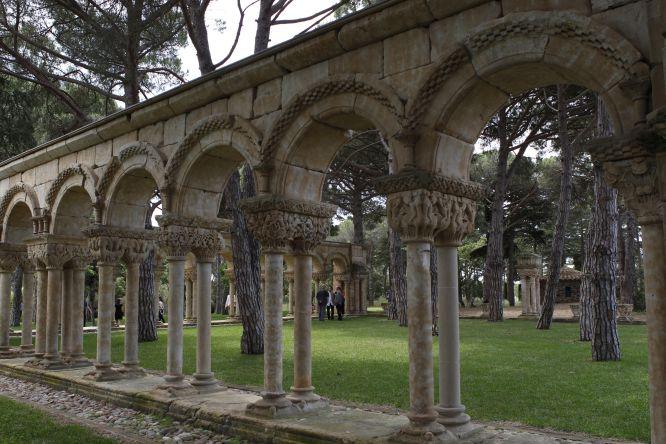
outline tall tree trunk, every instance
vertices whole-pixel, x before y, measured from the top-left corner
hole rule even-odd
[[[606,184],[603,179],[603,174],[600,166],[594,166],[595,188],[595,201],[594,212],[598,214],[595,219],[596,225],[592,239],[592,248],[593,258],[591,270],[593,327],[592,346],[592,359],[597,361],[620,360],[620,347],[616,319],[616,294],[617,286],[616,278],[617,256],[617,192]]]
[[[591,279],[592,255],[592,238],[596,225],[595,218],[596,216],[593,211],[588,228],[587,235],[583,236],[584,240],[582,276],[580,287],[580,308],[579,331],[579,337],[580,341],[591,341],[593,327],[591,285],[592,285]]]
[[[396,310],[396,317],[399,326],[407,326],[408,322],[407,315],[407,304],[406,281],[405,277],[406,269],[405,259],[401,241],[399,234],[393,230],[389,229],[389,256],[391,272],[391,284],[392,294],[395,302]]]
[[[636,246],[636,240],[638,237],[638,228],[636,220],[630,211],[626,211],[625,214],[626,227],[624,239],[624,255],[622,265],[622,275],[620,289],[620,302],[626,304],[634,304],[637,287],[636,258],[637,251]]]
[[[185,22],[188,29],[188,34],[196,52],[200,74],[204,75],[213,71],[214,67],[210,50],[208,35],[205,20],[206,6],[199,0],[181,0],[181,8],[186,18]]]
[[[236,281],[236,291],[238,302],[238,310],[243,328],[241,340],[241,352],[245,354],[263,354],[264,317],[262,296],[260,286],[260,272],[259,261],[260,251],[259,244],[247,229],[246,221],[239,207],[240,197],[247,198],[255,195],[252,171],[246,164],[243,168],[243,190],[241,195],[241,176],[239,172],[235,172],[230,178],[225,191],[226,207],[232,214],[233,223],[232,232],[232,250],[234,261],[234,270]]]
[[[537,325],[537,329],[549,329],[552,322],[564,253],[566,227],[570,213],[573,169],[573,148],[569,140],[568,127],[568,108],[565,93],[565,86],[557,85],[558,118],[558,140],[561,152],[560,156],[562,167],[562,173],[560,177],[560,192],[557,218],[552,242],[544,302]]]
[[[19,326],[21,322],[22,302],[23,297],[22,292],[22,288],[23,268],[19,265],[15,270],[12,276],[11,280],[11,284],[13,296],[11,303],[11,326]]]
[[[506,295],[510,306],[515,306],[516,300],[515,294],[514,281],[516,274],[515,254],[514,253],[515,246],[513,234],[512,232],[511,235],[507,237],[508,248],[507,251],[507,272],[506,285],[507,291]]]
[[[139,342],[149,342],[158,340],[157,331],[157,320],[155,317],[155,296],[154,291],[155,267],[155,251],[151,250],[147,258],[140,264],[139,273],[139,290],[138,301],[139,305],[138,320],[138,338]]]
[[[216,283],[215,302],[215,313],[219,314],[223,313],[224,305],[226,300],[224,296],[224,289],[222,285],[222,279],[221,266],[222,262],[221,258],[218,254],[215,261],[214,278]]]
[[[507,124],[506,110],[504,108],[498,112],[499,117],[498,128],[500,144],[498,155],[497,174],[495,182],[493,200],[491,206],[491,221],[487,238],[487,248],[483,280],[483,300],[489,302],[489,322],[503,321],[503,295],[504,267],[503,246],[504,224],[504,204],[506,196],[508,183],[507,170],[509,151],[506,134]]]
[[[353,198],[352,208],[353,236],[353,242],[359,244],[363,243],[364,239],[364,219],[362,203],[360,197],[362,196],[358,195]]]
[[[259,13],[256,21],[257,25],[255,36],[255,43],[254,52],[256,53],[265,50],[268,46],[270,39],[272,7],[275,0],[260,0]]]

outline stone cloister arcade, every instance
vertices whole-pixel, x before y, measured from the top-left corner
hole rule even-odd
[[[387,195],[388,221],[406,243],[409,332],[409,421],[397,435],[403,441],[443,440],[463,433],[471,426],[461,401],[458,335],[457,247],[472,229],[481,187],[469,181],[469,167],[475,141],[489,118],[515,93],[550,84],[574,83],[599,93],[612,117],[615,137],[598,140],[588,149],[638,218],[643,230],[648,327],[652,442],[666,442],[666,261],[663,202],[666,197],[666,100],[663,64],[666,8],[660,1],[566,0],[389,0],[168,92],[29,151],[0,165],[2,238],[1,308],[8,302],[8,265],[21,261],[37,275],[37,334],[33,364],[50,368],[64,365],[58,351],[58,314],[62,307],[74,307],[81,292],[82,264],[96,257],[100,272],[98,349],[93,377],[119,378],[109,359],[113,292],[112,269],[120,260],[127,264],[127,325],[122,373],[139,377],[135,318],[138,266],[151,242],[159,245],[169,264],[169,312],[167,370],[161,389],[175,396],[216,384],[210,366],[210,292],[209,285],[197,286],[198,348],[196,373],[191,381],[182,374],[182,321],[186,254],[195,254],[197,279],[210,280],[211,262],[221,247],[225,223],[217,218],[221,193],[230,174],[241,162],[249,162],[254,171],[259,195],[241,203],[250,228],[262,244],[265,302],[264,390],[261,399],[248,407],[249,414],[270,417],[296,415],[325,406],[312,384],[310,283],[313,277],[313,253],[325,239],[335,207],[320,200],[326,170],[350,130],[379,129],[389,145],[395,173],[378,181],[379,188]],[[282,304],[285,256],[293,276],[294,318],[294,373],[291,393],[284,392],[282,369]],[[431,323],[429,249],[438,249],[439,399],[435,403]],[[73,310],[64,315],[62,352],[67,364],[83,365],[78,314]],[[164,209],[159,230],[144,230],[144,205],[154,188],[160,189]],[[0,346],[7,352],[5,308]]]

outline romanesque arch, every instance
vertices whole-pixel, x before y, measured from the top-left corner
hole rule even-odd
[[[51,185],[46,196],[46,210],[50,217],[50,233],[55,234],[80,237],[84,228],[89,224],[93,217],[93,211],[95,200],[95,187],[97,183],[97,177],[89,166],[77,164],[63,170]]]
[[[2,224],[1,238],[3,242],[22,242],[23,238],[30,236],[33,232],[33,223],[31,219],[36,216],[40,210],[39,201],[34,189],[30,186],[21,182],[11,187],[2,197],[0,201],[0,220]]]
[[[401,133],[404,108],[402,101],[387,85],[374,81],[352,77],[336,77],[314,86],[306,92],[293,98],[274,124],[262,147],[262,165],[276,167],[270,182],[274,193],[297,199],[319,201],[326,172],[337,151],[348,139],[347,131],[378,129],[389,143],[395,164],[399,168],[411,162],[411,153],[396,137]]]
[[[145,225],[147,204],[156,189],[161,190],[165,188],[165,177],[164,160],[160,152],[147,142],[134,142],[125,146],[117,156],[113,157],[103,173],[96,189],[98,206],[103,208],[99,221],[107,225],[126,228],[143,229]]]
[[[619,134],[627,132],[639,121],[643,119],[647,103],[645,97],[642,111],[632,103],[636,98],[628,82],[647,81],[647,66],[641,61],[642,56],[628,41],[611,29],[594,22],[590,18],[569,12],[531,12],[510,14],[498,19],[487,22],[473,30],[456,46],[451,46],[444,54],[416,95],[408,104],[408,118],[405,130],[407,134],[418,134],[419,141],[415,149],[416,165],[424,169],[429,165],[437,165],[437,173],[447,176],[467,179],[473,146],[486,123],[507,101],[509,94],[517,94],[532,88],[560,83],[575,84],[591,89],[601,96],[614,122],[614,127]],[[647,95],[647,86],[642,94]]]
[[[244,161],[255,167],[259,161],[259,148],[262,137],[261,133],[247,120],[235,115],[218,114],[199,121],[179,145],[169,160],[166,167],[166,185],[169,195],[173,196],[168,209],[173,213],[185,216],[196,216],[211,220],[217,219],[221,198],[228,179]]]

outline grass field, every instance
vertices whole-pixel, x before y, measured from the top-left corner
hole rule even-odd
[[[74,425],[65,425],[58,423],[48,415],[38,410],[7,398],[0,397],[0,442],[10,444],[41,443],[76,444],[82,443],[91,444],[112,444],[117,441],[101,437],[86,428]]]
[[[619,326],[623,357],[621,362],[596,363],[591,361],[590,344],[577,342],[577,324],[555,323],[551,331],[537,331],[531,321],[515,320],[495,324],[477,320],[461,320],[462,397],[471,416],[480,420],[509,420],[535,426],[588,433],[604,437],[614,437],[649,441],[646,326]],[[392,405],[404,408],[409,406],[408,385],[407,331],[382,318],[353,318],[342,321],[313,322],[313,381],[319,393],[333,399]],[[239,351],[240,326],[213,327],[213,369],[220,380],[230,383],[260,386],[263,380],[262,357],[241,355]],[[160,330],[158,342],[140,344],[141,365],[147,368],[164,370],[166,357],[166,331]],[[184,340],[184,371],[190,375],[195,369],[196,329],[186,328]],[[285,323],[284,387],[288,388],[291,382],[293,354],[292,323]],[[122,331],[113,334],[113,360],[120,363],[123,354]],[[95,353],[95,335],[85,335],[85,350],[91,358]],[[437,364],[437,344],[435,339],[434,353]]]

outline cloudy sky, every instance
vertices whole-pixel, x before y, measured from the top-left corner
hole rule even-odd
[[[212,0],[207,13],[207,23],[214,63],[218,62],[227,54],[233,43],[239,18],[236,0]],[[253,53],[256,18],[258,14],[258,5],[253,5],[247,11],[238,45],[232,57],[226,64],[245,58]],[[335,3],[333,0],[294,0],[280,19],[293,19],[308,16]],[[281,25],[273,27],[271,31],[271,45],[275,45],[291,38],[310,26],[314,22],[306,22],[292,25]],[[184,69],[187,73],[186,79],[190,80],[199,76],[196,52],[188,39],[188,46],[182,49],[180,54]],[[226,29],[223,33],[217,31],[217,21],[226,21]],[[241,4],[245,7],[255,0],[241,0]],[[333,20],[332,15],[327,21]]]

